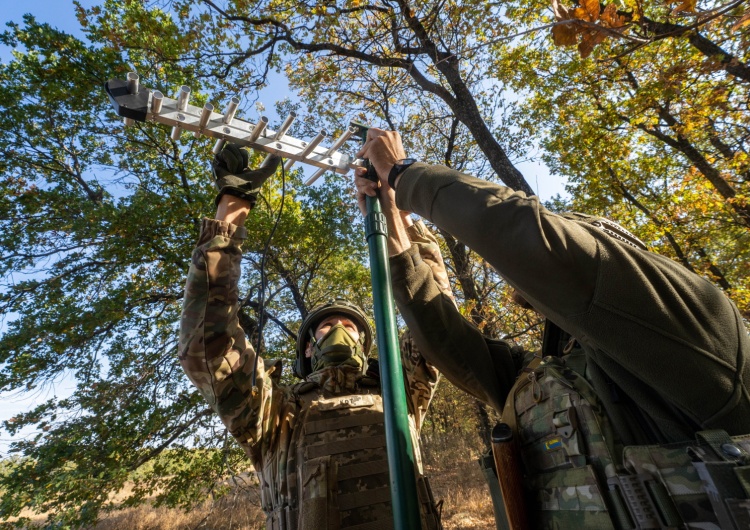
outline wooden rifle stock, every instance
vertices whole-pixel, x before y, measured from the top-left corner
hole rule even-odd
[[[521,470],[519,463],[520,456],[510,425],[503,423],[498,423],[492,430],[492,446],[494,459],[501,491],[510,530],[528,530],[529,526],[525,503],[525,495]]]

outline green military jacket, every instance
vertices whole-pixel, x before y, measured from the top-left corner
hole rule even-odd
[[[624,444],[678,442],[692,438],[701,429],[723,429],[732,435],[750,433],[750,339],[737,308],[717,287],[670,259],[623,243],[587,220],[560,216],[545,209],[537,198],[439,166],[416,163],[403,173],[396,192],[397,207],[429,219],[480,254],[541,313],[577,339],[586,354],[587,366],[595,367],[594,387],[607,406],[617,410],[617,404],[606,401],[613,383],[640,413],[637,418],[625,411],[608,409]],[[423,355],[460,387],[501,410],[518,371],[521,352],[508,343],[487,339],[460,315],[430,277],[414,248],[390,259],[396,302]],[[639,423],[645,420],[648,424],[644,430]]]
[[[313,373],[302,383],[290,387],[279,384],[281,362],[263,362],[255,353],[238,321],[238,281],[240,276],[241,246],[247,230],[226,222],[204,219],[199,240],[194,251],[186,285],[180,337],[179,358],[185,372],[250,458],[261,481],[261,497],[269,528],[322,528],[327,517],[339,518],[328,508],[310,504],[307,515],[299,502],[302,490],[311,496],[325,495],[332,486],[319,477],[323,465],[332,466],[325,452],[351,450],[357,443],[362,447],[348,459],[356,464],[347,467],[350,479],[339,478],[339,487],[367,490],[334,492],[340,503],[353,507],[381,499],[384,505],[389,503],[387,469],[379,469],[371,460],[385,456],[382,420],[382,401],[378,384],[349,367],[327,369]],[[439,372],[422,357],[407,336],[401,341],[403,369],[409,392],[410,423],[418,471],[421,475],[418,434],[437,384]],[[421,224],[409,229],[409,235],[437,282],[450,294],[448,281],[436,242]],[[344,527],[368,522],[359,520],[342,506],[342,521],[335,521],[331,527]],[[255,366],[257,393],[253,392],[251,381]],[[357,441],[346,439],[336,441],[337,436],[356,437]]]

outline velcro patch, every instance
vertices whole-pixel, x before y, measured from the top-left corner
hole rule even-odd
[[[372,395],[366,394],[368,395],[352,395],[340,396],[329,398],[322,398],[311,405],[322,411],[333,410],[343,408],[350,408],[367,407],[375,405],[375,397]]]
[[[549,451],[558,449],[562,448],[562,442],[560,438],[553,438],[544,442],[544,445],[545,451]]]

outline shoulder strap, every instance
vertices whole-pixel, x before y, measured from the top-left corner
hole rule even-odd
[[[534,379],[531,375],[542,362],[542,357],[535,355],[525,368],[523,368],[509,392],[505,402],[501,417],[502,422],[506,423],[511,429],[515,437],[517,433],[516,415],[514,409],[515,396],[519,389],[529,383]]]

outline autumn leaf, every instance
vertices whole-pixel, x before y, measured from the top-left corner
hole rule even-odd
[[[694,12],[696,7],[697,0],[682,0],[682,3],[675,8],[671,11],[671,15],[675,15],[682,12]],[[668,2],[671,4],[675,3],[680,0]]]
[[[552,29],[552,33],[553,41],[556,46],[568,46],[577,44],[577,35],[581,30],[579,26],[573,23],[555,25]],[[558,0],[551,0],[551,5],[556,18],[558,22],[572,20],[572,15],[568,8],[560,4]]]
[[[565,7],[560,4],[558,0],[551,0],[551,4],[553,12],[555,16],[558,21],[567,20],[571,19],[571,15],[569,10]]]
[[[573,18],[590,22],[595,22],[599,20],[601,10],[599,0],[582,0],[580,6],[573,11]]]
[[[587,30],[578,46],[579,55],[583,58],[587,58],[598,44],[604,41],[606,34],[598,30],[592,29],[594,30]]]
[[[739,21],[732,26],[732,31],[736,31],[743,27],[747,25],[750,25],[750,13],[746,13],[743,17],[741,17]]]
[[[627,19],[617,13],[617,6],[613,3],[609,3],[605,8],[601,15],[601,22],[603,26],[611,28],[618,28],[623,26],[627,23]]]
[[[580,28],[574,24],[569,23],[567,24],[562,24],[554,26],[552,30],[553,41],[556,46],[568,46],[577,44],[577,36],[580,31]]]

